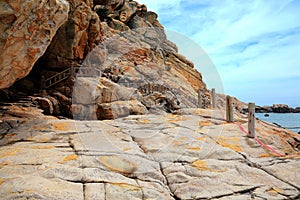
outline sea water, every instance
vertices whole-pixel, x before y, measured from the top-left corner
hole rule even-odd
[[[298,133],[300,132],[300,113],[257,113],[254,115],[260,119],[268,122],[275,123],[292,131]],[[270,116],[268,117],[264,116],[267,114]]]

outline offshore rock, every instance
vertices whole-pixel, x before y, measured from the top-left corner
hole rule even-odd
[[[299,109],[295,108],[292,108],[285,104],[273,104],[273,106],[262,106],[264,107],[257,106],[255,110],[258,113],[300,113],[300,109],[298,108]]]
[[[278,113],[289,113],[293,111],[293,109],[291,108],[288,107],[290,106],[283,104],[275,104],[271,107],[273,108],[273,112]]]
[[[16,81],[28,75],[36,61],[43,55],[56,33],[58,29],[67,19],[69,8],[68,2],[64,0],[54,0],[46,1],[30,0],[32,1],[24,0],[16,1],[10,0],[0,2],[0,47],[1,51],[0,58],[0,89],[9,87]]]

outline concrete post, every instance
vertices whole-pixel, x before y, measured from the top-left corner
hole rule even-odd
[[[253,138],[255,138],[255,103],[249,103],[248,106],[248,133],[249,133],[248,137]]]
[[[198,90],[198,108],[202,108],[202,101],[201,90]]]
[[[216,107],[216,95],[215,88],[212,88],[211,93],[211,97],[212,109],[215,109]]]
[[[234,121],[233,116],[233,108],[232,101],[232,97],[231,97],[227,95],[226,98],[226,121],[228,122],[232,122]]]

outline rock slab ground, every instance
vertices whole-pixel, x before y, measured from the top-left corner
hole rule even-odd
[[[130,116],[116,120],[94,121],[78,121],[36,117],[1,119],[1,126],[2,138],[0,142],[0,199],[66,199],[70,200],[133,199],[244,199],[300,199],[299,167],[300,161],[298,147],[300,138],[297,134],[257,121],[257,138],[285,156],[277,156],[272,152],[245,136],[240,127],[247,128],[247,122],[243,116],[235,116],[236,123],[225,123],[221,111],[198,109],[181,110],[178,114]]]

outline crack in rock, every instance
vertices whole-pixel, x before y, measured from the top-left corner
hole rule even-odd
[[[163,168],[161,162],[159,162],[159,165],[161,173],[165,179],[166,183],[166,185],[172,197],[176,200],[180,200],[180,198],[178,197],[173,193],[168,180],[167,177],[163,171]]]
[[[247,156],[242,153],[238,153],[243,156],[245,160],[250,167],[256,168],[263,171],[269,175],[289,185],[293,187],[299,191],[300,193],[300,187],[297,186],[277,176],[266,169],[262,168],[262,166],[258,165],[260,164],[255,163],[250,160],[249,159]]]

